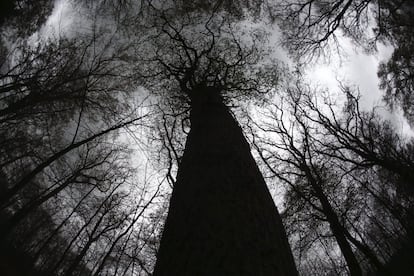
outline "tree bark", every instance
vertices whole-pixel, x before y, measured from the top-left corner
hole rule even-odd
[[[263,178],[250,152],[250,148],[240,127],[223,102],[218,91],[213,88],[204,88],[191,95],[192,107],[190,117],[191,129],[187,139],[185,151],[179,169],[170,204],[169,210],[153,276],[189,275],[193,276],[214,275],[298,275],[281,219]]]

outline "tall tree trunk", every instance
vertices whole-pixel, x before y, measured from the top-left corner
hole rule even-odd
[[[360,265],[353,251],[351,246],[346,237],[345,229],[340,222],[338,216],[329,201],[322,188],[317,181],[313,176],[309,168],[305,165],[303,167],[317,198],[318,198],[322,206],[323,211],[330,226],[330,228],[336,240],[349,269],[349,274],[352,276],[362,276],[362,270]]]
[[[187,138],[185,152],[179,170],[171,199],[168,217],[166,222],[153,276],[176,275],[267,275],[298,275],[281,219],[263,178],[250,152],[249,146],[244,137],[241,129],[223,102],[218,92],[212,88],[206,88],[192,95],[191,130]]]

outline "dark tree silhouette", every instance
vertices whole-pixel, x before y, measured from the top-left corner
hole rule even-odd
[[[227,110],[218,93],[211,88],[201,87],[195,92],[201,94],[192,98],[191,123],[191,130],[188,136],[184,155],[182,159],[170,204],[170,209],[159,251],[155,275],[181,274],[188,275],[227,275],[231,274],[246,275],[253,273],[260,275],[296,275],[293,261],[281,221],[264,181],[250,153],[250,149],[243,136],[240,128]]]
[[[339,216],[333,206],[333,204],[324,190],[327,185],[323,183],[328,181],[325,171],[329,169],[318,162],[312,154],[311,146],[313,137],[309,134],[309,127],[295,111],[291,112],[294,118],[292,125],[285,125],[283,118],[283,114],[290,109],[284,106],[283,109],[276,107],[271,116],[274,122],[272,126],[264,126],[256,125],[262,132],[272,132],[277,133],[280,137],[280,143],[273,142],[273,148],[278,148],[279,151],[286,151],[288,155],[280,154],[275,150],[269,154],[264,155],[256,143],[256,148],[265,164],[272,173],[281,180],[289,184],[291,190],[311,206],[316,212],[316,217],[323,215],[322,221],[326,221],[329,225],[330,230],[337,243],[346,262],[350,275],[363,275],[360,264],[354,253],[350,243],[347,237],[349,233],[341,222]],[[276,159],[293,167],[293,170],[286,167],[281,171],[276,169],[267,161],[269,159]],[[298,132],[296,135],[291,132],[294,127],[293,124],[297,124]],[[298,176],[296,178],[290,178],[289,174]],[[307,184],[302,184],[300,179],[304,179]],[[264,142],[268,145],[272,145],[272,141]],[[294,111],[301,107],[293,107]],[[304,185],[309,186],[305,188],[300,187]],[[293,210],[288,210],[285,212],[290,212]],[[297,143],[298,140],[303,143]]]
[[[175,11],[154,9],[158,14],[154,21],[156,35],[152,39],[156,41],[156,49],[147,49],[145,57],[151,67],[140,74],[159,81],[157,88],[165,91],[163,96],[169,99],[174,99],[178,108],[186,105],[191,109],[189,117],[191,129],[188,135],[183,156],[179,164],[177,177],[170,202],[169,213],[166,221],[153,275],[297,275],[296,269],[280,217],[262,176],[250,152],[250,148],[240,128],[225,103],[238,98],[250,98],[265,92],[270,82],[275,82],[276,71],[263,71],[258,64],[264,57],[255,43],[261,38],[257,32],[250,43],[244,44],[239,39],[235,25],[229,19],[230,15],[223,16],[214,9],[210,14],[195,12],[177,18]]]
[[[119,270],[128,271],[127,265],[118,265],[111,259],[118,255],[134,266],[138,263],[129,248],[131,243],[141,244],[141,249],[146,246],[140,233],[135,234],[133,240],[126,241],[125,236],[145,225],[144,216],[159,193],[140,192],[133,201],[128,191],[140,191],[143,181],[134,179],[138,173],[131,168],[129,147],[117,140],[120,132],[142,124],[148,113],[142,109],[142,100],[131,96],[137,88],[137,80],[133,77],[133,71],[121,57],[129,46],[111,43],[115,35],[95,21],[89,32],[61,33],[57,36],[44,37],[36,32],[47,19],[54,1],[9,1],[15,10],[1,20],[0,111],[0,202],[0,237],[1,270],[5,275],[15,275],[98,274],[102,271],[113,271],[115,266],[119,266]],[[40,36],[35,42],[29,35]],[[92,259],[93,255],[105,257]],[[108,205],[100,207],[106,201]]]
[[[268,103],[268,111],[264,115],[265,119],[256,123],[250,121],[249,125],[254,126],[255,131],[251,131],[253,142],[264,164],[272,176],[287,184],[284,218],[288,222],[288,232],[294,243],[294,253],[298,254],[300,271],[307,271],[314,257],[308,255],[310,250],[317,248],[321,255],[324,249],[333,262],[323,269],[323,262],[314,269],[324,271],[334,267],[338,274],[344,273],[337,263],[336,250],[332,248],[333,238],[337,242],[351,274],[358,274],[373,271],[378,274],[394,273],[395,266],[391,267],[389,262],[402,251],[409,252],[412,236],[412,196],[410,192],[412,157],[412,140],[403,142],[389,123],[380,118],[375,111],[368,112],[359,110],[359,98],[353,95],[349,87],[340,86],[347,99],[345,106],[342,110],[327,98],[320,104],[309,86],[297,83],[288,89],[282,104]],[[401,257],[399,271],[403,271],[407,266]]]

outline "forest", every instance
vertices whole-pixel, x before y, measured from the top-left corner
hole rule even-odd
[[[1,0],[0,5],[0,275],[9,276],[212,276],[229,275],[258,276],[363,276],[414,275],[414,78],[414,2],[408,0],[95,0]]]

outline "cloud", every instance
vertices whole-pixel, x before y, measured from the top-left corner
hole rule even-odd
[[[72,5],[71,5],[70,1],[60,0],[55,0],[54,8],[50,16],[44,25],[41,29],[39,33],[41,37],[46,39],[60,36],[69,32],[71,28],[71,26],[75,19],[76,15]]]

